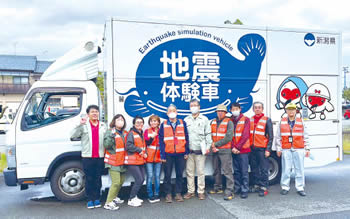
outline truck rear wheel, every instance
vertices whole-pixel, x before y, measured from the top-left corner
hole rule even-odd
[[[281,159],[277,156],[276,152],[273,151],[271,154],[271,156],[269,158],[269,184],[272,185],[280,182],[282,168],[281,170]]]
[[[55,169],[51,177],[50,183],[51,185],[51,189],[54,194],[59,200],[64,201],[73,201],[82,200],[85,196],[85,175],[83,171],[82,163],[79,161],[69,161],[63,163]]]

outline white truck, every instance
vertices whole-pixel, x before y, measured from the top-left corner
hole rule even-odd
[[[189,101],[194,98],[199,99],[201,104],[201,113],[212,119],[216,116],[215,109],[219,103],[228,106],[233,102],[239,102],[246,116],[252,116],[252,102],[261,101],[265,106],[265,114],[271,117],[275,126],[285,114],[284,106],[291,101],[298,106],[298,116],[303,117],[308,127],[310,138],[312,159],[306,159],[305,166],[322,166],[342,159],[341,88],[341,33],[336,32],[303,30],[263,27],[264,28],[235,25],[217,26],[177,24],[110,19],[106,22],[102,44],[98,45],[92,41],[85,42],[73,49],[50,66],[40,80],[31,87],[20,106],[17,114],[7,133],[6,143],[8,147],[8,168],[4,171],[5,181],[8,186],[20,185],[23,190],[30,185],[40,184],[49,181],[53,192],[59,200],[78,200],[84,196],[84,174],[82,170],[79,139],[70,139],[70,132],[79,121],[87,106],[91,104],[99,104],[101,111],[101,119],[108,123],[116,113],[125,115],[129,127],[134,116],[139,115],[147,117],[154,113],[166,119],[166,107],[172,103],[178,107],[178,114],[181,119],[189,114]],[[278,182],[280,174],[280,160],[272,152],[269,178],[271,183]],[[75,106],[70,106],[70,110],[58,109],[53,113],[49,111],[50,104],[60,103],[62,98],[74,100]],[[104,74],[104,102],[95,83],[99,71]],[[206,166],[206,175],[212,175],[211,160],[209,155]]]

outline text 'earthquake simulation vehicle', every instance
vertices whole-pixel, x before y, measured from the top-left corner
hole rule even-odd
[[[342,33],[335,32],[302,30],[264,27],[191,25],[109,19],[106,23],[103,41],[100,45],[92,41],[86,42],[72,50],[52,64],[39,81],[34,84],[25,96],[16,116],[6,135],[6,143],[8,147],[8,168],[3,172],[7,186],[20,186],[25,190],[29,185],[50,182],[53,193],[61,200],[78,200],[84,197],[84,174],[82,170],[80,140],[70,138],[70,132],[80,121],[88,105],[97,103],[100,107],[101,120],[110,121],[116,113],[125,115],[129,127],[134,116],[139,115],[147,117],[154,113],[165,119],[167,106],[172,103],[178,107],[178,117],[183,118],[190,113],[189,102],[192,98],[200,99],[201,113],[212,119],[216,116],[215,110],[218,103],[228,106],[233,102],[239,102],[246,116],[252,116],[252,102],[257,101],[263,102],[265,107],[264,111],[276,125],[285,114],[284,106],[292,101],[298,108],[298,116],[303,117],[310,135],[312,159],[306,158],[305,166],[322,166],[342,159],[341,56]],[[270,158],[270,172],[269,179],[272,184],[278,182],[281,170],[275,151]],[[100,70],[104,78],[104,94],[102,99],[95,83]],[[206,175],[212,175],[211,156],[207,156]],[[131,183],[129,177],[124,185]]]

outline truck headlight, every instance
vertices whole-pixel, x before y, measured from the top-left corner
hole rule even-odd
[[[16,168],[16,151],[15,146],[8,146],[7,149],[7,164],[9,169],[12,169]]]

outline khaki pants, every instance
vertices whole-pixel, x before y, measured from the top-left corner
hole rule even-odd
[[[116,171],[109,169],[109,173],[112,181],[112,183],[109,190],[107,198],[106,203],[109,203],[113,201],[118,195],[123,183],[124,183],[125,179],[125,173]]]
[[[215,153],[213,155],[213,161],[212,159],[214,172],[213,174],[215,179],[214,188],[215,190],[222,189],[222,176],[222,172],[226,178],[226,184],[225,195],[229,195],[233,193],[234,185],[233,168],[232,161],[232,153],[223,154]]]
[[[204,155],[197,155],[193,153],[190,153],[187,160],[186,167],[187,181],[188,193],[195,193],[195,173],[197,173],[198,179],[198,186],[197,193],[204,193],[205,191],[205,162],[206,156]]]

